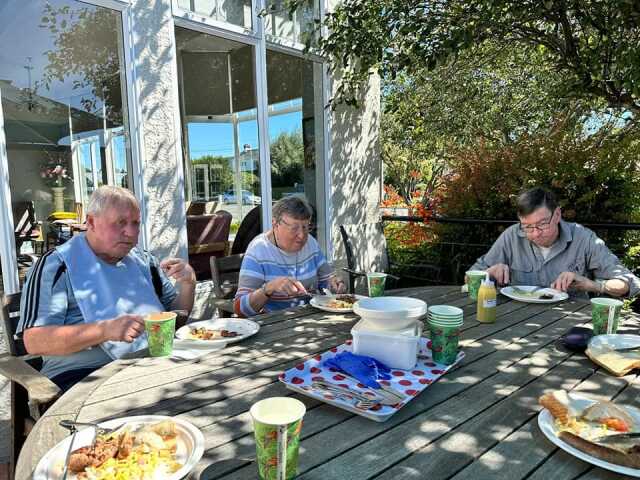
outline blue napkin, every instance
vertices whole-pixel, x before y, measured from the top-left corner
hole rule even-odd
[[[376,380],[388,380],[392,377],[389,374],[390,370],[387,366],[371,357],[358,355],[346,351],[338,354],[334,357],[324,361],[323,365],[330,368],[334,368],[347,374],[355,378],[363,384],[371,388],[377,389],[381,388]]]

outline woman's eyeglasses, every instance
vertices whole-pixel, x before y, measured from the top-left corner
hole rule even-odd
[[[308,234],[313,228],[313,224],[309,223],[305,224],[288,224],[285,220],[281,219],[278,223],[283,225],[293,234],[297,234],[301,232]]]

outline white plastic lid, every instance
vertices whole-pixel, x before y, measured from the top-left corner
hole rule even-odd
[[[494,287],[494,282],[492,280],[486,279],[482,281],[483,285],[488,285],[486,286]]]

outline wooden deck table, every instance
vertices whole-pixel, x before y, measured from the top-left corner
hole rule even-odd
[[[278,374],[305,359],[346,341],[357,318],[353,315],[330,314],[307,307],[257,317],[262,329],[253,337],[193,361],[149,358],[117,361],[105,366],[62,396],[35,426],[19,457],[17,479],[28,479],[41,456],[68,433],[57,425],[60,420],[99,421],[127,415],[152,414],[179,416],[199,427],[205,436],[205,454],[190,478],[237,480],[258,479],[249,407],[258,400],[270,396],[292,395],[306,404],[299,465],[299,479],[440,479],[569,479],[624,478],[579,460],[550,444],[537,426],[538,397],[548,389],[574,389],[594,397],[638,405],[637,375],[614,378],[582,355],[568,353],[556,341],[569,327],[590,322],[590,305],[582,299],[553,304],[517,303],[499,295],[498,318],[496,324],[479,324],[475,318],[475,304],[455,286],[397,290],[392,294],[413,296],[434,304],[447,304],[462,307],[465,315],[461,342],[467,356],[461,364],[441,378],[385,422],[378,423],[294,393],[278,381]],[[627,312],[622,331],[638,333],[639,317]]]

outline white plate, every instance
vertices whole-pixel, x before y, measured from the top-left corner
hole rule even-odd
[[[240,318],[214,318],[214,319],[190,323],[180,328],[176,331],[176,338],[186,341],[192,342],[203,345],[228,344],[238,342],[247,338],[257,333],[260,328],[259,324],[251,320]],[[190,337],[190,331],[194,328],[204,328],[218,330],[224,329],[237,332],[241,335],[234,337],[228,337],[210,340],[206,340],[194,339]]]
[[[353,311],[353,307],[341,308],[333,308],[328,306],[327,303],[330,301],[328,297],[329,296],[317,295],[312,297],[310,301],[310,305],[321,310],[333,313],[345,313]],[[360,295],[354,295],[357,301],[358,300],[369,297],[367,297]],[[342,295],[341,293],[336,296]]]
[[[514,300],[529,303],[554,303],[565,300],[570,296],[566,292],[562,292],[551,288],[543,288],[535,292],[542,294],[546,293],[554,295],[554,298],[550,299],[542,299],[534,297],[520,295],[515,292],[511,286],[501,288],[500,293]],[[516,286],[518,289],[526,291],[532,291],[539,287],[533,286]]]
[[[543,409],[539,414],[538,419],[539,426],[544,435],[553,443],[572,455],[584,461],[605,469],[626,475],[640,478],[640,469],[635,469],[607,462],[584,452],[566,443],[557,436],[558,430],[555,424],[553,417],[547,409]],[[626,405],[624,406],[632,416],[636,422],[640,422],[640,412],[637,408]],[[596,402],[596,401],[574,393],[569,394],[576,400],[584,401],[586,406]]]
[[[598,335],[591,338],[588,345],[588,350],[595,354],[605,353],[614,349],[623,348],[640,347],[640,335],[624,334],[609,334],[607,335]]]
[[[109,428],[116,427],[125,422],[132,427],[136,428],[144,424],[156,423],[165,420],[172,420],[176,425],[178,434],[176,456],[176,461],[183,464],[182,468],[173,474],[165,478],[165,480],[178,480],[186,476],[202,457],[204,449],[204,437],[200,430],[192,424],[182,419],[164,416],[147,415],[143,416],[124,417],[100,423],[102,427]],[[64,467],[64,462],[72,437],[71,434],[56,445],[39,461],[33,476],[33,480],[57,480],[61,478]],[[92,444],[94,429],[90,427],[78,431],[73,441],[73,450]],[[66,479],[71,480],[77,479],[76,475],[69,473]]]

